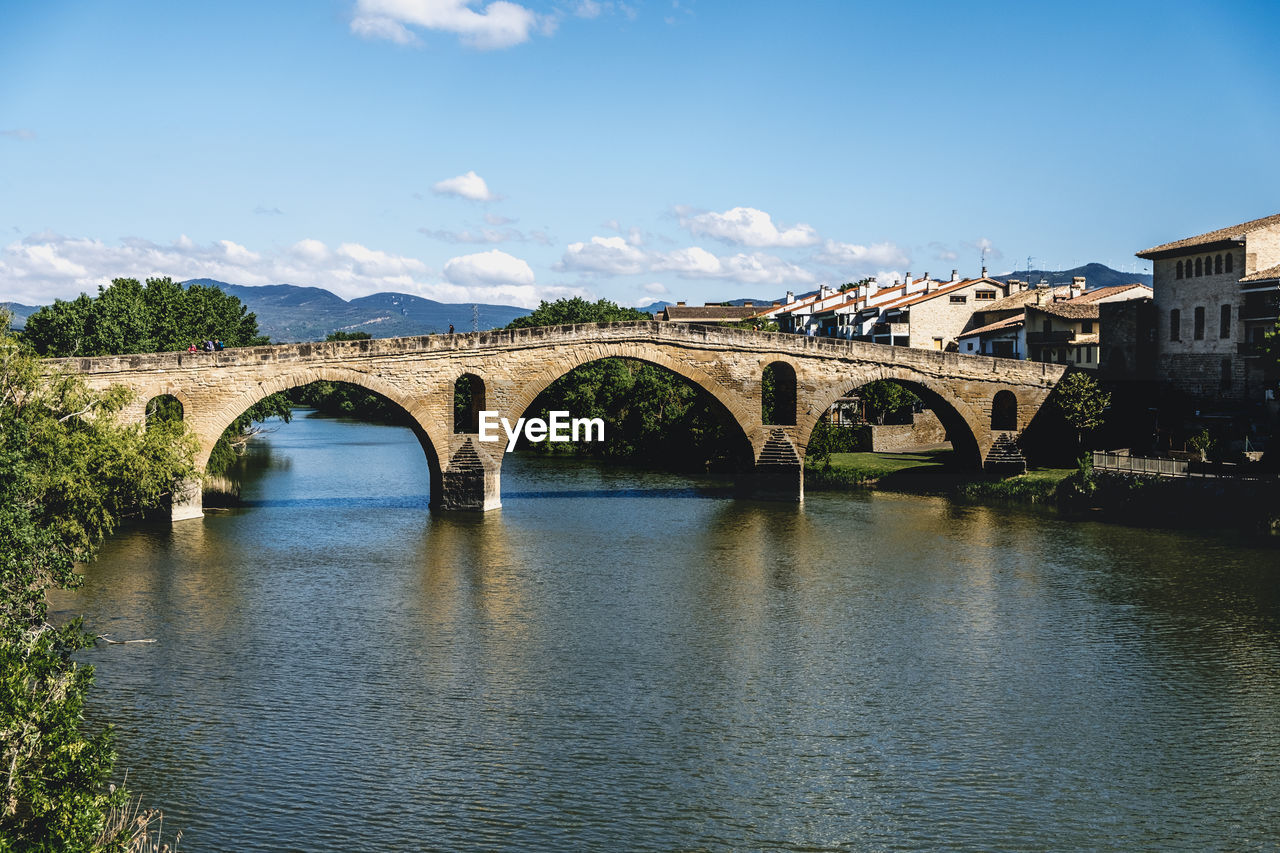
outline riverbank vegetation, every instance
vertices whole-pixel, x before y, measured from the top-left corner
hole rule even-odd
[[[246,347],[270,343],[267,338],[258,334],[257,319],[239,299],[218,288],[193,284],[186,287],[167,277],[146,279],[145,285],[133,278],[119,278],[93,296],[83,294],[70,301],[58,300],[28,316],[22,337],[38,356],[79,357],[182,351],[193,345],[203,348],[204,341],[221,341],[226,347]],[[229,425],[214,448],[205,470],[211,474],[224,474],[242,450],[255,425],[275,416],[287,422],[292,414],[287,396],[275,393],[254,404]],[[181,407],[167,406],[150,413],[150,422],[181,418]]]
[[[45,373],[38,359],[13,336],[0,332],[0,851],[117,851],[154,839],[147,813],[133,812],[126,790],[108,785],[115,757],[110,729],[91,731],[82,720],[86,696],[93,679],[93,667],[76,663],[74,653],[95,644],[95,636],[78,621],[59,626],[50,623],[46,593],[52,587],[71,588],[80,582],[77,565],[91,559],[100,543],[119,521],[161,504],[177,481],[192,476],[195,443],[179,422],[122,426],[112,416],[128,401],[125,392],[91,393],[77,377]]]

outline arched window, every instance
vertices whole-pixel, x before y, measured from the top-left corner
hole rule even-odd
[[[1223,256],[1219,254],[1215,256],[1214,263],[1214,270],[1215,274],[1219,274],[1223,273]]]
[[[479,413],[485,409],[485,384],[479,376],[472,374],[464,374],[455,382],[454,397],[454,433],[479,433]]]
[[[1018,412],[1017,399],[1010,390],[1001,390],[993,397],[991,420],[991,430],[1017,430]]]
[[[1169,314],[1169,341],[1180,341],[1180,309],[1172,309]]]
[[[1225,259],[1225,272],[1229,273],[1233,272],[1233,253],[1227,252]]]
[[[785,362],[773,362],[765,367],[762,374],[762,422],[767,425],[794,425],[796,421],[796,376],[794,368]]]
[[[1183,263],[1180,259],[1176,265],[1176,278],[1181,280],[1184,276],[1184,270]]]
[[[184,412],[182,404],[175,396],[164,394],[151,398],[147,403],[145,409],[145,422],[148,429],[160,423],[182,421],[184,417]]]
[[[1201,258],[1197,258],[1195,262],[1195,274],[1198,278],[1203,275],[1203,262]]]

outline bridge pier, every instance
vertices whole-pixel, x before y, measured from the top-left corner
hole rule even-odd
[[[459,436],[460,441],[449,460],[448,466],[441,474],[439,488],[432,482],[431,505],[432,510],[483,512],[501,508],[500,483],[500,467],[486,452],[479,448],[471,436]]]
[[[199,476],[176,482],[170,501],[170,520],[174,522],[184,520],[195,519],[203,517],[202,483]]]
[[[804,491],[803,463],[791,440],[787,436],[785,430],[774,428],[770,433],[752,468],[740,480],[740,490],[744,496],[760,500],[798,503],[803,501]]]

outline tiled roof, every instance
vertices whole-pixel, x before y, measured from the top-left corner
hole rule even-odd
[[[1024,315],[1015,315],[979,328],[960,333],[957,337],[961,338],[999,331],[1010,330],[1024,324]]]
[[[1068,319],[1097,319],[1100,315],[1100,310],[1097,302],[1082,302],[1071,300],[1065,301],[1050,302],[1043,305],[1026,305],[1027,311],[1034,310],[1044,313]]]
[[[1149,259],[1157,254],[1226,241],[1241,240],[1247,233],[1274,225],[1280,225],[1280,214],[1273,215],[1161,245],[1138,252],[1135,256]]]
[[[1241,282],[1256,282],[1280,279],[1280,266],[1276,266],[1267,269],[1261,270],[1252,274],[1245,276],[1240,279]]]
[[[1151,288],[1145,285],[1138,283],[1132,283],[1128,284],[1112,286],[1100,288],[1086,292],[1070,301],[1075,303],[1084,302],[1096,302],[1101,300],[1135,288],[1140,288],[1146,291],[1150,292]]]
[[[684,321],[689,322],[704,321],[726,321],[735,322],[752,316],[759,310],[755,307],[751,306],[667,306],[663,311],[669,321]]]
[[[1029,288],[982,306],[979,310],[985,313],[1004,310],[1014,310],[1023,308],[1027,302],[1035,299],[1037,288]],[[1064,294],[1070,289],[1064,286],[1054,289],[1056,295]]]

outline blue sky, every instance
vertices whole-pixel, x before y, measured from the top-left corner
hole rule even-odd
[[[363,0],[195,3],[0,1],[0,298],[34,305],[72,296],[118,276],[211,277],[242,284],[288,283],[326,287],[348,298],[391,289],[443,300],[522,304],[575,293],[630,303],[774,296],[871,275],[977,273],[984,245],[991,271],[1097,262],[1140,272],[1135,250],[1280,211],[1280,5],[1273,2],[1041,3],[847,3]]]

